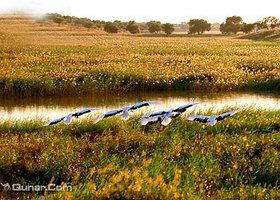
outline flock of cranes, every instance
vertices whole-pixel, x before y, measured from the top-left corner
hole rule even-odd
[[[181,115],[189,108],[198,104],[200,104],[196,102],[192,103],[189,103],[174,109],[169,110],[165,110],[156,112],[146,115],[140,117],[140,121],[141,125],[146,126],[146,125],[160,122],[162,126],[167,126],[172,120],[172,118],[176,118]],[[99,116],[95,122],[96,123],[103,119],[117,115],[121,115],[124,120],[127,120],[129,117],[129,112],[143,107],[160,104],[159,102],[151,101],[143,101],[145,102],[140,102],[133,105],[124,107],[122,108],[109,111]],[[193,121],[207,124],[213,126],[219,121],[223,120],[228,117],[232,116],[239,112],[239,110],[233,110],[235,111],[227,112],[222,114],[209,116],[199,115],[194,115],[187,117],[187,119]],[[78,118],[83,115],[89,113],[100,109],[96,108],[86,108],[81,110],[67,115],[57,119],[55,119],[47,123],[45,126],[48,126],[63,122],[66,124],[70,124],[73,117]]]

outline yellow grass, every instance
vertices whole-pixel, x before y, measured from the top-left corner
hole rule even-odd
[[[0,79],[12,82],[4,86],[8,92],[10,85],[14,85],[14,81],[20,79],[23,88],[28,87],[22,81],[37,81],[36,83],[27,83],[37,88],[38,81],[44,84],[53,84],[51,91],[57,89],[57,82],[64,82],[58,87],[71,87],[66,89],[70,93],[80,87],[86,90],[86,86],[95,89],[124,89],[132,90],[141,88],[166,89],[170,88],[183,89],[201,89],[206,88],[227,90],[245,87],[256,84],[267,84],[264,88],[271,90],[279,86],[280,68],[280,44],[276,42],[267,42],[253,41],[222,36],[182,37],[144,37],[144,35],[114,34],[106,34],[101,30],[91,30],[70,27],[65,25],[39,24],[29,20],[0,20],[1,29],[0,36],[1,45],[0,58]],[[266,88],[268,84],[273,85]]]

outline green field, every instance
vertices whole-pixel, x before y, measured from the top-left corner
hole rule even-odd
[[[216,35],[196,37],[175,35],[174,37],[154,37],[150,35],[136,35],[136,36],[121,34],[112,35],[96,33],[92,31],[70,29],[69,27],[41,26],[35,23],[17,20],[9,23],[3,19],[0,24],[2,28],[0,36],[1,45],[0,52],[0,88],[1,94],[34,96],[35,95],[51,95],[85,93],[92,93],[103,90],[108,91],[171,90],[231,90],[242,89],[279,91],[280,69],[280,43],[276,41],[253,41],[227,36]]]
[[[144,198],[163,199],[184,198],[199,199],[209,197],[216,199],[226,198],[235,199],[276,199],[280,197],[279,189],[280,161],[280,111],[245,110],[235,116],[219,123],[215,127],[211,127],[188,121],[183,117],[172,122],[166,129],[159,131],[159,125],[154,125],[144,130],[139,124],[138,117],[133,117],[127,123],[118,118],[107,119],[93,126],[91,119],[74,123],[69,126],[61,125],[48,128],[42,126],[43,122],[39,120],[21,122],[9,121],[0,123],[0,142],[1,146],[0,157],[0,174],[9,182],[25,184],[39,184],[44,185],[51,183],[73,185],[73,192],[46,193],[46,197],[87,199],[94,198]],[[5,193],[3,197],[11,197]]]

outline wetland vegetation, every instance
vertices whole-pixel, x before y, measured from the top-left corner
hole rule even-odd
[[[70,184],[74,188],[72,192],[44,193],[50,198],[77,198],[82,199],[115,197],[128,199],[133,197],[144,198],[203,198],[207,197],[218,198],[261,198],[274,199],[279,198],[279,173],[280,115],[279,111],[249,110],[243,110],[241,113],[216,125],[211,127],[188,121],[183,117],[173,121],[164,131],[159,131],[158,125],[151,126],[148,130],[141,127],[136,116],[125,122],[118,118],[107,119],[93,126],[92,119],[84,120],[67,126],[63,124],[48,128],[42,126],[42,121],[38,120],[21,122],[7,121],[0,124],[1,161],[0,166],[1,175],[12,182],[46,185],[51,181],[57,184]],[[212,111],[205,111],[208,115]]]
[[[162,131],[157,123],[146,129],[139,124],[139,113],[125,122],[116,117],[93,124],[93,117],[76,121],[68,126],[61,124],[50,127],[44,127],[45,119],[38,118],[17,120],[13,119],[0,120],[0,181],[4,183],[19,183],[23,185],[47,185],[52,183],[73,186],[73,191],[47,192],[10,192],[0,191],[0,198],[32,199],[43,195],[48,199],[88,199],[105,198],[126,199],[240,199],[279,199],[280,161],[280,111],[276,106],[271,109],[249,108],[245,106],[240,113],[211,127],[186,120],[187,114],[173,121]],[[43,26],[28,20],[9,20],[0,20],[0,87],[1,101],[10,102],[6,96],[14,96],[20,107],[27,107],[18,96],[42,96],[60,96],[58,100],[52,101],[51,106],[60,101],[61,107],[71,104],[75,108],[84,106],[80,98],[87,94],[93,94],[101,91],[109,93],[170,91],[201,92],[210,95],[209,91],[229,91],[242,90],[280,92],[280,43],[276,41],[254,41],[227,36],[197,36],[159,37],[121,34],[111,35],[90,30],[78,30],[63,26]],[[101,95],[98,101],[111,107],[118,106],[112,96],[106,100]],[[214,114],[214,107],[201,110],[199,114]],[[14,106],[3,104],[6,110]],[[71,103],[72,96],[79,100]],[[91,100],[87,98],[86,103],[90,104]],[[227,111],[226,107],[220,111]]]
[[[279,91],[280,66],[280,43],[276,41],[254,41],[242,39],[237,39],[231,36],[201,37],[141,37],[122,34],[112,35],[99,35],[94,32],[71,30],[61,27],[57,30],[53,27],[46,28],[29,22],[21,21],[10,23],[1,20],[2,29],[0,38],[1,42],[0,57],[0,94],[31,96],[87,94],[102,90],[109,91],[185,90],[231,90],[244,89],[270,91]]]

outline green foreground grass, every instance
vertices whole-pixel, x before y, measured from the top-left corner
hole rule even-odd
[[[115,198],[130,199],[135,198],[144,199],[199,199],[203,198],[222,199],[275,199],[280,198],[279,186],[280,174],[280,111],[250,110],[245,110],[233,117],[225,120],[212,127],[188,121],[182,117],[172,121],[170,125],[160,132],[159,125],[154,125],[145,129],[140,125],[136,116],[125,122],[118,118],[114,118],[102,121],[94,125],[91,119],[85,119],[67,126],[63,124],[51,127],[43,127],[41,120],[18,122],[13,121],[1,122],[0,127],[0,182],[46,185],[50,183],[73,185],[73,191],[52,193],[45,192],[17,194],[0,192],[3,198],[14,198],[20,196],[24,198],[32,198],[42,194],[51,199],[80,199]]]

